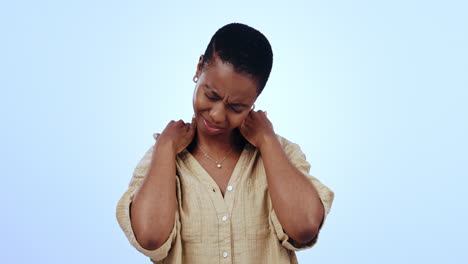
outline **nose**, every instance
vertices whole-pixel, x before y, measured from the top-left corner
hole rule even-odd
[[[209,113],[211,120],[216,123],[213,125],[216,125],[224,122],[226,118],[225,111],[225,107],[224,103],[220,101],[220,102],[215,103],[212,107]]]

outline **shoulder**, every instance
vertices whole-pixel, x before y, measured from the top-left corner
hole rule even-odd
[[[306,156],[299,145],[295,142],[294,142],[283,136],[276,134],[276,136],[288,158],[293,161],[301,160],[305,160]]]
[[[296,143],[290,140],[285,137],[278,134],[276,134],[276,136],[281,145],[282,145],[283,149],[298,148],[299,148],[299,145]]]
[[[278,134],[276,134],[276,136],[278,140],[281,144],[282,146],[286,146],[291,144],[295,144],[289,140],[285,137]]]
[[[149,168],[152,160],[154,147],[154,144],[151,144],[153,145],[147,147],[146,150],[146,151],[140,158],[137,165],[134,170],[134,174],[141,175],[145,175],[145,174]]]
[[[146,151],[141,159],[141,160],[146,162],[151,161],[153,155],[155,144],[150,145],[152,146],[148,146]]]

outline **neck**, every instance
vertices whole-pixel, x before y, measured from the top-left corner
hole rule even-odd
[[[232,149],[233,152],[237,152],[243,147],[245,142],[243,137],[237,129],[232,130],[227,134],[222,134],[214,136],[210,136],[200,133],[198,129],[195,136],[195,140],[192,143],[194,149],[197,146],[202,148],[204,152],[207,152],[212,155],[218,156],[222,156]]]

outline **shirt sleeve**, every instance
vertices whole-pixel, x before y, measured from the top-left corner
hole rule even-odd
[[[118,202],[116,209],[116,216],[119,224],[132,246],[136,248],[140,252],[147,256],[154,262],[158,262],[167,257],[169,251],[175,241],[177,235],[178,225],[177,219],[179,218],[178,211],[176,209],[176,216],[173,228],[168,238],[162,246],[154,250],[148,250],[142,247],[136,239],[131,223],[130,212],[130,205],[132,202],[134,197],[142,183],[150,167],[154,145],[145,153],[145,154],[139,162],[134,170],[133,175],[128,188]]]
[[[316,178],[310,175],[310,165],[307,161],[305,155],[297,144],[291,142],[282,137],[278,136],[281,143],[286,154],[290,160],[311,182],[317,191],[324,208],[324,217],[319,227],[319,230],[314,239],[307,243],[301,244],[293,240],[286,234],[281,225],[274,210],[272,208],[270,215],[270,219],[279,240],[285,248],[296,251],[302,250],[313,247],[317,242],[321,229],[330,210],[334,199],[334,192],[322,183]]]

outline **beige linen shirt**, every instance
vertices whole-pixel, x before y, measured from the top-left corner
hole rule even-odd
[[[150,166],[154,145],[147,151],[136,167],[128,189],[117,203],[116,214],[118,222],[132,246],[145,255],[154,263],[168,263],[172,264],[187,263],[193,264],[234,263],[244,264],[255,263],[282,264],[298,262],[294,251],[310,248],[317,243],[318,235],[310,243],[300,245],[290,239],[283,229],[274,211],[269,194],[265,170],[260,152],[253,146],[247,143],[244,148],[230,178],[224,197],[215,181],[186,149],[177,155],[176,160],[177,209],[173,229],[167,240],[160,248],[153,250],[146,250],[137,241],[131,225],[129,207]],[[311,168],[299,146],[278,135],[277,136],[289,159],[314,185],[324,206],[325,219],[329,212],[334,198],[334,192],[308,173]]]

